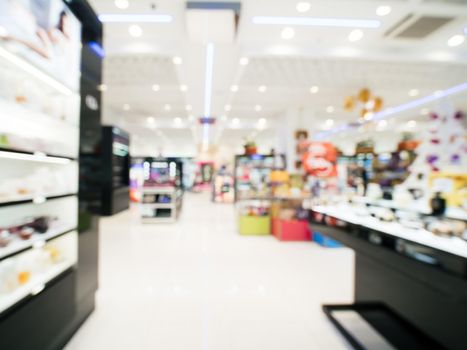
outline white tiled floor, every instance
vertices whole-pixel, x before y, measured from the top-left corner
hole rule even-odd
[[[148,349],[173,350],[304,350],[321,349],[338,350],[350,348],[325,317],[320,308],[321,303],[349,303],[353,296],[353,252],[347,249],[324,249],[310,242],[280,242],[272,237],[242,237],[236,233],[234,206],[209,203],[207,195],[186,194],[183,211],[178,224],[143,225],[139,222],[137,208],[102,220],[100,248],[100,287],[97,298],[97,309],[70,342],[66,350]]]

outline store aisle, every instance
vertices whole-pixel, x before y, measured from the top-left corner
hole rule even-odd
[[[143,225],[139,223],[137,208],[102,220],[100,247],[100,284],[96,310],[68,345],[67,350],[139,349],[184,350],[261,350],[349,349],[349,347],[325,317],[319,306],[324,302],[350,302],[352,298],[353,278],[353,253],[347,249],[324,249],[311,243],[280,243],[272,237],[241,237],[236,232],[234,208],[229,205],[213,205],[205,195],[187,194],[185,198],[182,216],[176,225]]]

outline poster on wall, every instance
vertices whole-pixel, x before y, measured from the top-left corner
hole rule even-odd
[[[67,7],[62,0],[0,0],[0,46],[19,56],[52,76],[74,91],[78,90],[79,84],[80,58],[81,24]]]
[[[311,142],[308,147],[307,151],[302,155],[302,163],[305,170],[308,175],[315,177],[322,178],[326,178],[333,177],[337,176],[337,152],[333,144],[326,142]]]

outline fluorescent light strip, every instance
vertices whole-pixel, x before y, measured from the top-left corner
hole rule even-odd
[[[38,152],[34,154],[28,154],[12,152],[4,151],[0,151],[0,158],[7,159],[20,160],[40,162],[48,163],[61,164],[68,164],[72,161],[66,158],[54,157],[47,156],[43,154]]]
[[[0,56],[21,69],[35,77],[59,92],[66,95],[70,96],[74,93],[72,90],[34,66],[26,61],[5,49],[0,46]]]
[[[159,14],[160,15],[154,14],[102,14],[98,16],[98,17],[101,22],[108,23],[120,23],[129,22],[136,23],[134,22],[145,23],[168,23],[172,22],[173,18],[171,15]]]
[[[375,114],[374,115],[371,121],[366,121],[360,124],[361,125],[375,121],[379,120],[386,119],[396,114],[410,110],[421,106],[426,104],[449,96],[454,95],[467,90],[467,82],[462,84],[449,88],[443,91],[436,92],[427,96],[423,97],[395,107],[391,107],[384,110]],[[320,139],[326,138],[328,136],[342,132],[350,129],[355,126],[352,124],[344,124],[331,130],[319,133],[315,135],[315,138]]]
[[[206,45],[206,60],[205,83],[204,110],[204,117],[211,117],[212,90],[213,71],[214,55],[214,44],[211,42]],[[203,147],[206,148],[209,143],[209,125],[204,123],[203,128]]]
[[[333,27],[341,27],[364,28],[379,28],[382,22],[378,20],[354,19],[336,18],[299,17],[289,17],[267,16],[254,16],[252,20],[253,24],[262,24],[283,25],[310,26]]]

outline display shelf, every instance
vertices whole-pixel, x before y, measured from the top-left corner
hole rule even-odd
[[[175,222],[179,215],[182,204],[182,196],[183,192],[179,189],[175,187],[162,186],[160,187],[142,187],[142,202],[140,203],[141,213],[141,218],[143,223],[164,223]],[[162,195],[170,197],[170,202],[166,203],[150,202],[143,202],[146,195],[154,196],[156,201],[158,195]],[[147,215],[150,211],[153,215]],[[163,211],[160,213],[157,211]]]
[[[359,216],[353,213],[351,207],[347,205],[341,205],[337,206],[316,206],[312,207],[312,211],[324,214],[349,223],[362,226],[391,236],[409,241],[437,250],[467,259],[467,243],[461,239],[456,237],[440,237],[424,229],[409,229],[396,222],[383,222],[371,216]]]
[[[13,198],[1,199],[0,202],[0,207],[3,207],[17,205],[32,203],[35,204],[41,204],[47,201],[57,199],[76,196],[78,193],[66,193],[62,194],[49,194],[30,196],[31,195],[17,196]]]
[[[45,287],[45,285],[72,267],[76,262],[68,261],[56,265],[48,271],[40,274],[37,276],[31,279],[31,281],[21,287],[17,288],[14,292],[7,295],[0,295],[0,313],[2,313],[24,299],[31,295],[31,296],[39,294]]]
[[[50,154],[41,152],[35,152],[24,150],[14,149],[10,148],[0,147],[0,158],[21,160],[42,162],[46,163],[63,164],[67,164],[72,161],[77,161],[77,158],[69,157],[61,155]]]
[[[377,199],[373,199],[359,196],[352,199],[353,202],[363,204],[382,207],[395,210],[402,210],[409,211],[424,215],[431,215],[431,210],[428,205],[416,204],[412,204],[402,205],[397,203],[393,200]],[[444,215],[445,218],[458,220],[467,221],[467,211],[460,208],[447,208],[447,209]]]
[[[19,238],[15,238],[8,246],[4,247],[0,247],[0,261],[29,249],[34,248],[41,246],[46,242],[59,237],[68,233],[77,228],[73,225],[67,224],[63,224],[61,225],[57,225],[46,232],[42,234],[35,233],[31,238],[27,240],[23,240]]]

